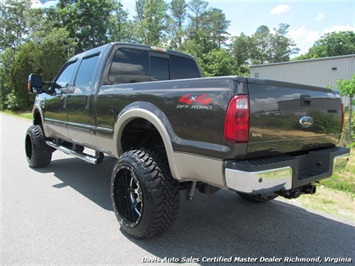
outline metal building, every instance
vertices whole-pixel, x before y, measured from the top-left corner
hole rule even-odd
[[[299,83],[316,86],[337,88],[336,80],[343,79],[351,79],[353,74],[355,74],[355,54],[340,56],[333,57],[321,58],[306,60],[284,62],[260,65],[251,65],[251,72],[250,76],[253,77],[265,79],[271,79],[290,82]]]

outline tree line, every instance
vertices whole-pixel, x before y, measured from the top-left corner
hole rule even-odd
[[[138,43],[168,48],[194,55],[198,61],[204,76],[239,75],[249,75],[249,65],[289,61],[292,55],[300,52],[295,43],[288,35],[289,24],[281,23],[274,30],[262,24],[250,37],[242,33],[238,36],[232,36],[228,31],[230,22],[222,10],[211,6],[205,0],[170,0],[135,0],[135,14],[129,14],[120,0],[59,0],[58,5],[47,8],[32,8],[31,0],[2,0],[0,4],[0,72],[1,109],[26,109],[33,103],[26,91],[28,73],[41,73],[45,80],[52,80],[66,60],[75,54],[111,42],[123,42]],[[326,34],[310,48],[309,52],[297,58],[302,59],[355,53],[355,33],[345,32]]]

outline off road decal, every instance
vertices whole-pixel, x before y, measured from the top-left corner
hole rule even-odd
[[[183,103],[176,106],[177,109],[199,109],[210,110],[214,107],[211,105],[210,104],[213,98],[207,97],[207,94],[203,94],[198,96],[193,96],[189,94],[186,94],[179,99],[179,103]]]

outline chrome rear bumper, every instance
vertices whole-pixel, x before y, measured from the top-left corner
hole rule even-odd
[[[262,171],[256,172],[246,172],[238,170],[230,169],[226,169],[225,173],[226,179],[226,183],[228,187],[237,191],[246,193],[255,194],[267,194],[272,193],[276,191],[283,190],[288,190],[292,188],[292,167],[284,167],[282,168]]]
[[[282,156],[270,158],[265,158],[261,160],[249,160],[240,162],[236,161],[227,161],[225,169],[225,181],[228,188],[241,192],[252,194],[267,194],[289,190],[311,184],[313,182],[330,177],[336,172],[346,167],[350,153],[348,148],[336,147],[314,151],[302,155],[294,156]]]

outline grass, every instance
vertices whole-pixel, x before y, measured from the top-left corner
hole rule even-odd
[[[355,199],[355,151],[354,147],[351,151],[349,160],[345,169],[336,173],[331,177],[333,178],[326,179],[321,181],[320,184],[325,187],[332,190],[340,191],[344,192],[348,194],[354,199]]]
[[[290,200],[280,199],[285,202],[289,202],[295,205],[314,210],[320,212],[336,216],[340,218],[350,221],[355,222],[355,204],[354,197],[347,193],[342,191],[330,189],[323,186],[318,186],[316,195],[303,195],[299,198]]]
[[[4,114],[11,115],[19,117],[26,119],[32,120],[32,112],[15,112],[7,110],[4,110],[2,111]]]
[[[330,178],[322,180],[317,187],[317,193],[314,195],[303,195],[299,198],[290,200],[291,203],[307,208],[333,215],[355,222],[355,149],[352,148],[349,161],[345,169],[335,174]]]

